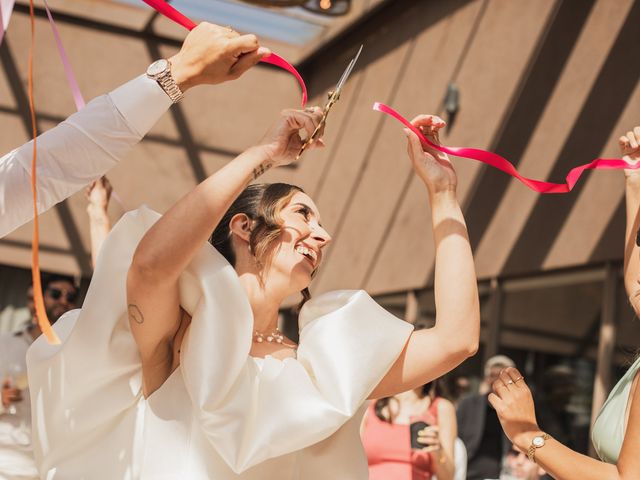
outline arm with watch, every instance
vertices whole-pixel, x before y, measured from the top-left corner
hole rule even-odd
[[[519,371],[513,367],[501,371],[500,377],[493,385],[493,392],[489,396],[489,401],[496,411],[505,433],[517,448],[525,453],[556,480],[630,480],[640,478],[640,421],[640,382],[633,381],[624,400],[626,408],[617,408],[614,403],[605,405],[601,414],[605,412],[615,415],[604,415],[605,427],[602,431],[613,432],[618,424],[625,425],[623,438],[608,438],[613,435],[594,435],[595,445],[607,443],[608,452],[616,452],[609,463],[577,453],[559,442],[541,430],[538,426],[531,392]],[[640,200],[640,170],[626,170],[626,181],[627,221],[625,249],[625,285],[636,314],[640,313],[640,250],[637,237]],[[631,163],[640,161],[640,126],[620,138],[620,147],[625,160]]]
[[[188,34],[179,53],[168,59],[162,59],[151,64],[147,73],[90,102],[82,109],[57,126],[37,137],[38,161],[37,191],[38,195],[38,212],[43,212],[103,175],[130,151],[144,136],[173,103],[179,101],[187,90],[200,84],[216,84],[237,78],[270,52],[260,46],[255,36],[239,34],[228,28],[203,22]],[[0,158],[0,238],[33,218],[30,181],[33,145],[32,140]]]

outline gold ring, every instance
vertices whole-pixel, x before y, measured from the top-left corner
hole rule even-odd
[[[525,379],[523,378],[525,377],[521,376],[519,377],[513,381],[514,383],[518,381]]]

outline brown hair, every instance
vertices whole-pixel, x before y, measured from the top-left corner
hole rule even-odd
[[[232,218],[238,214],[244,214],[254,222],[249,239],[249,249],[263,268],[269,267],[275,244],[280,236],[282,220],[279,214],[297,192],[305,193],[300,187],[283,183],[274,183],[272,184],[251,184],[240,194],[227,211],[213,232],[209,241],[225,258],[231,265],[235,266],[236,256],[232,246],[229,224]],[[311,297],[307,287],[301,293],[303,297],[300,307]]]

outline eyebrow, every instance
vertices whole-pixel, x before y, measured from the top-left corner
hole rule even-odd
[[[305,207],[310,210],[313,215],[319,220],[319,217],[315,210],[310,206],[307,204],[300,202],[298,202],[292,205],[293,207],[297,206],[301,206]],[[318,221],[318,225],[323,228],[324,228],[321,223],[322,222]]]

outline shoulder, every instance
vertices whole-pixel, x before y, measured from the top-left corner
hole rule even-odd
[[[456,412],[455,407],[452,402],[445,398],[439,397],[435,400],[437,412],[439,417],[443,415],[450,416],[455,416]]]

